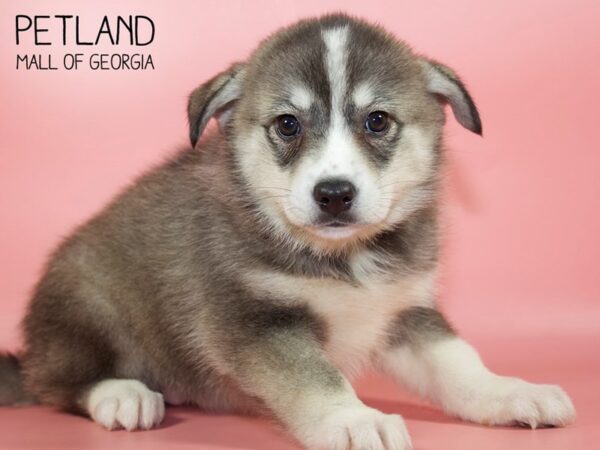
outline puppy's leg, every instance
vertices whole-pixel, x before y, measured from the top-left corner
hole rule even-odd
[[[344,450],[398,450],[410,448],[410,441],[402,417],[395,415],[387,415],[366,406],[359,400],[348,381],[326,359],[319,344],[318,335],[311,326],[307,317],[297,311],[280,311],[269,312],[270,316],[246,321],[254,323],[259,320],[259,325],[247,328],[235,338],[222,336],[228,347],[227,354],[221,354],[221,364],[225,364],[229,373],[247,393],[262,400],[280,421],[309,449]]]
[[[470,421],[491,425],[526,424],[534,428],[540,426],[563,426],[573,421],[575,417],[574,407],[566,393],[558,386],[532,384],[517,378],[496,375],[485,367],[476,351],[465,341],[456,336],[442,315],[434,309],[421,307],[405,310],[394,324],[390,346],[380,355],[383,368],[394,376],[397,380],[419,394],[440,405],[449,413]]]
[[[147,429],[160,423],[164,417],[164,401],[161,394],[149,390],[142,382],[131,379],[117,379],[119,374],[115,367],[117,357],[112,347],[93,326],[80,327],[54,320],[51,334],[42,324],[36,328],[36,332],[29,335],[29,350],[24,354],[23,365],[24,380],[27,390],[43,403],[69,411],[88,415],[95,421],[107,429],[124,428],[128,430]]]

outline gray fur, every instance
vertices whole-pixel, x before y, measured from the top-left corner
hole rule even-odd
[[[0,353],[0,406],[11,405],[24,405],[33,403],[34,399],[26,392],[23,386],[20,363],[16,356],[11,354],[4,354]]]
[[[240,275],[254,271],[276,272],[298,277],[337,280],[356,286],[361,284],[350,264],[354,255],[369,252],[377,256],[374,271],[391,279],[433,270],[437,263],[437,196],[443,110],[434,95],[427,90],[419,58],[405,45],[378,28],[340,14],[301,22],[268,38],[246,63],[238,64],[199,87],[191,95],[188,107],[192,148],[186,148],[133,183],[97,215],[74,232],[52,255],[37,286],[24,321],[25,345],[22,360],[24,385],[40,402],[83,413],[82,400],[92,385],[107,378],[135,378],[154,390],[177,393],[186,401],[210,410],[248,412],[271,411],[283,422],[307,392],[335,392],[345,389],[345,378],[325,357],[322,349],[328,338],[327,323],[306,306],[276,295],[258,295],[245,285]],[[303,141],[290,149],[272,138],[271,146],[280,167],[290,170],[324,136],[331,110],[331,92],[323,62],[324,45],[320,35],[322,28],[349,25],[353,45],[349,57],[349,90],[361,81],[380,80],[375,86],[380,101],[390,106],[397,120],[396,133],[379,141],[360,141],[376,171],[386,165],[403,132],[403,123],[418,124],[435,136],[436,173],[421,180],[422,198],[410,216],[363,240],[329,250],[318,249],[297,235],[285,236],[279,234],[261,208],[263,199],[248,181],[233,141],[242,129],[258,126],[270,136],[274,111],[289,103],[287,85],[301,79],[316,95],[310,110],[297,112],[311,126]],[[437,311],[417,308],[401,315],[393,324],[394,345],[451,332]],[[22,397],[14,359],[0,358],[0,386],[15,396],[0,396],[5,403]],[[226,126],[199,139],[209,119],[227,113]],[[360,127],[364,113],[349,102],[344,109],[348,123]]]
[[[412,307],[400,313],[396,319],[391,323],[389,331],[389,344],[392,346],[406,345],[413,346],[439,339],[447,338],[453,336],[455,333],[453,328],[444,316],[438,310],[428,307]]]
[[[243,64],[235,64],[224,72],[216,76],[208,82],[200,86],[191,93],[188,105],[188,116],[190,128],[190,140],[193,146],[195,146],[210,118],[222,116],[227,108],[239,97],[241,88],[241,81],[243,78]]]
[[[241,199],[231,191],[232,182],[222,170],[223,160],[208,161],[203,152],[187,151],[139,180],[106,209],[66,241],[53,256],[49,270],[37,287],[25,324],[27,343],[23,361],[27,386],[43,401],[68,409],[78,409],[73,401],[91,383],[107,377],[128,377],[140,379],[154,389],[183,391],[188,399],[202,398],[205,404],[220,409],[243,409],[244,395],[235,393],[236,401],[228,401],[230,385],[202,357],[202,346],[206,345],[222,354],[224,367],[234,366],[242,344],[250,345],[264,333],[289,332],[288,327],[300,326],[312,333],[317,343],[327,332],[309,312],[279,305],[278,298],[256,298],[236,281],[238,272],[249,268],[273,265],[280,255],[292,251],[283,244],[268,241],[257,225]],[[208,342],[191,342],[188,334],[198,327],[202,328]],[[133,353],[144,355],[143,364],[132,369],[127,367]],[[215,136],[205,144],[219,154],[219,136]],[[331,270],[329,261],[312,270]],[[287,270],[302,270],[308,262]]]
[[[443,79],[443,86],[438,85],[441,83],[430,82],[429,87],[431,92],[442,96],[450,105],[456,117],[461,124],[468,129],[477,134],[482,135],[482,123],[477,109],[473,101],[464,84],[452,69],[438,62],[431,60],[423,60],[424,67],[433,69],[434,75],[440,75]]]

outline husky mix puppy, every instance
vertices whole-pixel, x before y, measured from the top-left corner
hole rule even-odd
[[[149,429],[164,420],[164,404],[193,404],[210,411],[269,414],[283,424],[305,447],[323,449],[405,449],[412,445],[402,418],[366,407],[348,381],[367,366],[375,367],[454,416],[485,425],[563,426],[575,420],[574,408],[566,393],[555,385],[538,385],[492,373],[436,308],[435,284],[438,254],[437,214],[445,102],[464,127],[481,135],[480,116],[463,83],[450,68],[413,53],[409,47],[380,28],[343,15],[331,15],[314,20],[304,20],[267,38],[245,63],[237,63],[192,92],[188,106],[191,146],[142,177],[61,244],[52,256],[32,298],[24,324],[25,346],[18,358],[7,354],[0,358],[0,404],[37,402],[88,415],[104,428]],[[202,134],[211,117],[219,119],[220,127]]]

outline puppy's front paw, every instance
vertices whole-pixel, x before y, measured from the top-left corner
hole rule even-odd
[[[164,402],[162,394],[147,389],[146,385],[136,380],[128,379],[109,379],[99,383],[92,388],[87,397],[85,406],[93,420],[109,430],[123,428],[129,431],[137,429],[149,429],[159,424],[164,419]]]
[[[407,450],[413,447],[403,419],[398,415],[389,415],[365,406],[356,406],[338,410],[324,417],[323,421],[314,425],[313,429],[307,431],[303,439],[305,445],[311,450]]]
[[[466,415],[468,419],[484,424],[493,425],[524,425],[534,428],[548,426],[564,426],[575,421],[575,409],[567,394],[559,386],[532,384],[516,378],[502,377],[496,377],[485,384],[483,391],[477,394],[479,396]]]

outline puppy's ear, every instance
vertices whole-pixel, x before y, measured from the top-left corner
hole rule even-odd
[[[482,127],[478,111],[471,97],[463,83],[455,73],[449,67],[434,61],[422,58],[420,61],[427,81],[427,89],[433,94],[437,95],[450,104],[455,117],[462,126],[477,134],[482,135]]]
[[[239,63],[233,65],[227,70],[217,75],[194,90],[189,97],[188,106],[189,134],[192,146],[195,146],[210,118],[214,116],[218,119],[221,127],[223,127],[229,118],[233,104],[241,95],[241,87],[246,65]]]

